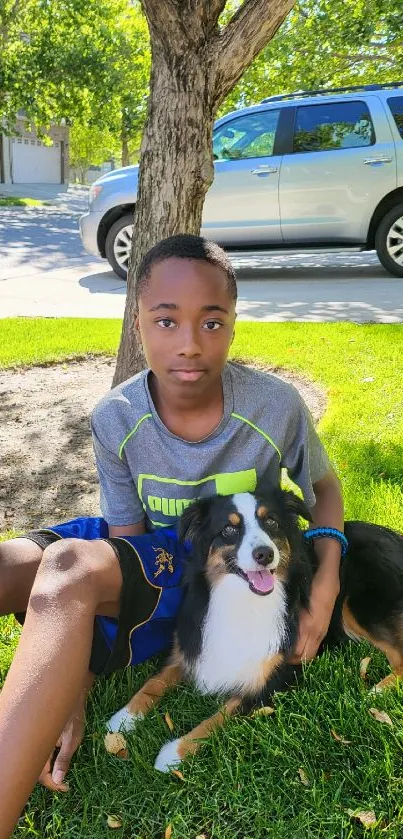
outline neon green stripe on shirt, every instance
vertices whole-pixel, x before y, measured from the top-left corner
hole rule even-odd
[[[261,429],[255,425],[248,419],[236,413],[232,412],[231,415],[232,417],[241,421],[245,423],[255,430],[255,431],[263,436],[271,445],[277,453],[281,463],[281,453],[279,449],[272,439]]]
[[[120,446],[119,451],[119,458],[122,459],[124,447],[128,441],[137,431],[142,422],[148,418],[152,418],[152,413],[147,413],[140,418],[133,429],[129,433],[123,441]]]

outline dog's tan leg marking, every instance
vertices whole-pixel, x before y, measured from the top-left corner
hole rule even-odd
[[[363,639],[369,640],[371,643],[375,643],[371,639],[369,633],[362,627],[358,623],[352,613],[346,601],[344,601],[342,609],[342,623],[344,628],[347,633],[353,636],[358,640]]]
[[[367,630],[360,626],[352,614],[347,603],[345,601],[342,611],[342,619],[345,629],[350,633],[359,639],[361,638],[367,640],[376,648],[380,650],[386,655],[393,672],[379,682],[372,690],[375,692],[380,692],[395,686],[399,677],[403,677],[403,630],[402,634],[401,648],[394,647],[392,643],[374,638]]]
[[[257,694],[261,691],[278,668],[284,663],[285,659],[282,653],[273,655],[264,661],[253,683],[251,683],[245,691],[246,695]]]
[[[374,686],[373,691],[375,693],[379,693],[396,686],[399,678],[403,677],[403,651],[385,643],[386,644],[377,643],[376,645],[384,652],[387,657],[393,672],[387,676]]]
[[[177,744],[177,752],[180,760],[191,754],[195,754],[202,744],[200,741],[205,739],[210,736],[213,731],[224,725],[228,717],[234,715],[241,703],[241,698],[237,697],[233,697],[224,704],[223,708],[211,717],[203,721],[190,732],[181,738]]]
[[[178,665],[171,664],[165,667],[155,676],[151,677],[127,704],[127,709],[129,713],[135,715],[140,714],[144,715],[161,699],[168,689],[172,687],[181,681],[183,673],[182,668]]]
[[[154,705],[161,699],[168,689],[176,685],[182,680],[183,674],[183,669],[180,656],[175,649],[170,661],[159,673],[147,680],[140,690],[134,695],[127,705],[128,712],[133,715],[144,715],[149,712]]]

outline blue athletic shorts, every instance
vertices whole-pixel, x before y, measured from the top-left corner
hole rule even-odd
[[[121,538],[108,536],[108,526],[104,519],[83,517],[52,527],[30,532],[24,535],[43,548],[62,538],[77,538],[87,540],[105,540],[112,546],[119,562],[123,580],[119,618],[115,619],[102,616],[95,616],[93,643],[90,664],[91,671],[98,675],[111,673],[125,667],[137,664],[166,649],[171,645],[175,626],[175,621],[182,597],[181,580],[184,561],[189,550],[178,541],[175,530],[171,528],[161,528],[152,533],[139,536]]]

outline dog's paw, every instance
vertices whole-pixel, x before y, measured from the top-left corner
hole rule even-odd
[[[108,732],[130,732],[135,728],[139,720],[143,719],[143,714],[133,714],[128,711],[127,707],[124,707],[116,712],[109,720],[106,725]]]
[[[174,767],[181,763],[181,759],[178,753],[178,745],[180,741],[178,738],[172,741],[169,741],[163,746],[158,755],[154,765],[154,768],[161,772],[168,773],[171,767]]]

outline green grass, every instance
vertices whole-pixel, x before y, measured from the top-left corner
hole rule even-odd
[[[0,197],[0,206],[25,206],[32,207],[43,206],[46,202],[38,199],[8,196],[4,197]]]
[[[217,707],[214,700],[199,697],[189,688],[179,688],[166,696],[161,706],[139,725],[137,732],[129,737],[129,761],[121,761],[106,754],[103,745],[103,724],[108,715],[121,705],[155,667],[155,662],[98,682],[90,704],[85,740],[71,770],[71,793],[53,797],[38,787],[14,836],[59,839],[101,839],[111,834],[106,825],[106,814],[119,814],[124,827],[115,834],[128,839],[161,839],[168,824],[173,826],[173,839],[193,839],[203,833],[210,839],[358,839],[365,834],[361,824],[349,817],[347,811],[374,810],[379,821],[371,836],[403,839],[403,687],[382,697],[369,697],[367,685],[359,678],[359,660],[365,655],[372,655],[367,682],[372,685],[389,671],[383,656],[363,645],[347,645],[343,651],[329,653],[308,665],[305,682],[298,690],[276,696],[274,716],[261,719],[234,719],[183,766],[184,781],[155,773],[151,766],[162,744],[170,736],[163,717],[167,709],[175,723],[175,736],[182,734]],[[233,348],[234,356],[292,369],[323,386],[329,399],[319,430],[343,483],[347,515],[388,524],[403,531],[403,415],[402,386],[403,330],[402,326],[334,324],[239,324]],[[69,356],[116,351],[121,322],[111,321],[10,321],[0,321],[0,362],[4,367]],[[5,675],[18,635],[12,619],[3,619],[0,637],[0,671]],[[367,711],[372,705],[388,712],[394,727],[376,722]],[[2,335],[6,327],[13,351],[6,357]],[[348,745],[333,740],[331,729],[352,742]],[[304,769],[310,786],[302,784],[297,770]]]
[[[102,354],[113,355],[117,349],[121,328],[121,321],[114,319],[58,318],[6,318],[0,320],[0,370],[16,366],[25,366],[50,363],[63,360],[84,357],[89,354]]]

